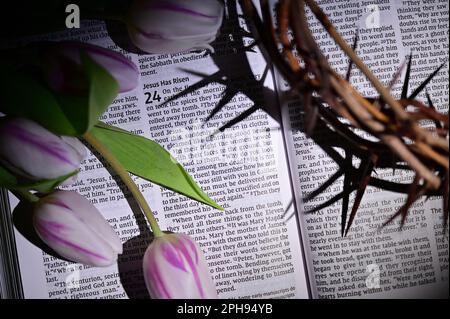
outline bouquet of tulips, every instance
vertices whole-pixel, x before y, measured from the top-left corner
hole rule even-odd
[[[103,123],[98,120],[119,93],[128,92],[137,87],[139,74],[135,65],[124,55],[101,47],[81,42],[64,41],[34,43],[22,48],[7,50],[4,54],[7,58],[0,63],[0,111],[4,116],[0,118],[0,186],[7,188],[22,200],[33,202],[33,211],[30,215],[36,232],[43,242],[65,259],[93,266],[108,266],[114,264],[122,250],[121,240],[95,206],[77,192],[57,189],[61,185],[73,181],[87,152],[82,140],[98,153],[124,182],[146,216],[152,230],[154,239],[146,251],[143,262],[146,285],[152,298],[215,298],[217,294],[201,249],[188,235],[165,233],[160,228],[147,202],[131,178],[130,173],[175,191],[218,209],[222,208],[207,196],[180,165],[156,142]],[[170,53],[210,48],[209,43],[214,40],[222,20],[223,4],[217,0],[203,1],[134,1],[123,20],[127,23],[130,38],[137,47],[148,53]]]

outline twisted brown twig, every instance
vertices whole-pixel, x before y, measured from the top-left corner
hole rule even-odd
[[[355,52],[357,42],[356,37],[353,48],[347,44],[325,14],[313,0],[280,0],[276,7],[276,27],[273,22],[271,9],[267,0],[260,0],[262,12],[262,20],[251,0],[242,0],[245,15],[249,18],[253,31],[260,42],[267,59],[271,61],[290,85],[292,91],[297,93],[303,98],[304,110],[307,121],[306,133],[310,135],[318,122],[324,122],[367,155],[360,165],[360,179],[354,203],[346,226],[347,210],[342,212],[343,220],[342,235],[347,233],[353,221],[366,188],[370,181],[373,170],[378,167],[385,167],[386,159],[390,159],[394,168],[406,162],[408,168],[415,172],[415,177],[409,188],[409,193],[405,204],[387,223],[400,215],[402,227],[406,219],[408,209],[422,195],[433,196],[437,194],[443,196],[444,223],[447,223],[448,215],[449,137],[449,116],[437,112],[427,92],[428,106],[415,98],[419,94],[437,73],[442,66],[434,72],[408,97],[406,96],[411,65],[411,56],[407,68],[401,100],[396,100],[389,91],[396,79],[401,75],[402,65],[387,88],[384,86],[358,56]],[[345,80],[331,68],[312,35],[305,16],[306,4],[324,28],[348,57],[350,61],[349,71]],[[380,95],[378,99],[365,98],[349,84],[350,69],[354,64],[367,78]],[[379,140],[375,142],[359,136],[352,131],[356,128],[363,130]],[[418,121],[429,120],[434,124],[434,129],[424,128]],[[406,106],[414,106],[414,111],[408,111]],[[351,124],[344,124],[343,119]]]

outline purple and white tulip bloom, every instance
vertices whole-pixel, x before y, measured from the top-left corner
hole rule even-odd
[[[33,221],[35,229],[40,238],[51,248],[63,257],[75,262],[95,266],[108,266],[113,264],[117,261],[118,255],[122,253],[122,245],[118,236],[94,205],[82,196],[73,191],[57,191],[39,200],[34,211]]]
[[[209,299],[218,298],[214,283],[212,279],[201,249],[189,236],[182,234],[166,234],[160,237],[156,237],[146,250],[143,262],[143,272],[147,288],[151,297],[155,299]]]
[[[119,92],[126,92],[134,89],[138,84],[139,72],[135,64],[121,54],[117,52],[98,46],[86,43],[71,41],[63,41],[61,42],[51,42],[45,43],[42,47],[42,56],[45,74],[49,87],[56,91],[66,93],[80,93],[86,88],[87,84],[84,76],[81,72],[81,52],[85,52],[89,57],[110,73],[113,78],[118,82]]]
[[[201,50],[206,49],[213,50],[209,43],[215,40],[217,34],[222,22],[224,7],[221,1],[215,0],[191,0],[187,1],[179,0],[136,0],[132,4],[128,13],[127,21],[128,31],[132,42],[140,49],[149,53],[177,53],[186,51]]]
[[[51,179],[70,174],[78,170],[81,162],[86,156],[86,148],[78,139],[71,137],[61,137],[49,131],[35,122],[24,118],[2,118],[0,121],[0,162],[12,172],[32,180]]]

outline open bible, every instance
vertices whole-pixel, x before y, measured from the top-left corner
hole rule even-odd
[[[341,236],[341,214],[344,197],[343,181],[348,174],[329,152],[344,159],[336,137],[316,129],[313,140],[306,136],[301,100],[291,94],[284,80],[263,57],[246,24],[237,1],[228,1],[224,24],[210,54],[202,52],[159,55],[137,54],[122,49],[120,28],[112,24],[96,21],[85,21],[80,29],[72,29],[22,40],[78,40],[114,49],[126,55],[140,70],[140,84],[136,90],[118,96],[100,120],[154,140],[164,146],[188,171],[208,195],[226,209],[222,212],[135,177],[140,189],[149,202],[162,228],[168,231],[186,233],[195,239],[204,251],[211,275],[221,298],[448,298],[448,231],[443,228],[442,198],[419,199],[414,205],[401,231],[398,220],[381,227],[404,203],[406,195],[371,187],[366,191],[357,216],[347,236]],[[124,250],[116,265],[105,268],[88,267],[58,259],[30,243],[25,220],[15,208],[19,201],[11,194],[2,192],[0,246],[0,292],[2,297],[49,298],[148,298],[142,274],[142,257],[151,239],[149,228],[126,189],[112,176],[96,156],[91,152],[82,164],[76,183],[62,188],[76,190],[96,205],[121,238]],[[448,113],[448,30],[449,5],[447,1],[363,1],[322,1],[317,1],[349,44],[359,31],[357,52],[383,83],[389,83],[406,56],[412,54],[412,66],[409,86],[412,90],[441,65],[445,64],[426,89],[442,113]],[[316,39],[333,68],[344,76],[350,63],[309,11],[308,21]],[[375,91],[363,76],[354,69],[351,79],[353,85],[366,96],[375,96]],[[397,182],[409,182],[414,176],[404,171],[383,170],[376,173]],[[401,83],[393,87],[393,94],[400,94]],[[360,163],[355,160],[346,164],[357,168]]]

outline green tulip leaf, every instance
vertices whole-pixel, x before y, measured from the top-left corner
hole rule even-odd
[[[26,191],[33,190],[43,193],[48,193],[52,191],[59,186],[66,180],[71,177],[77,174],[79,170],[76,170],[66,175],[62,176],[52,179],[46,179],[37,181],[21,180],[17,178],[4,167],[0,166],[0,187],[4,187],[13,190],[22,190]]]
[[[76,135],[77,131],[66,116],[52,92],[45,86],[32,77],[9,66],[2,63],[0,66],[0,112],[8,115],[20,117],[26,117],[39,123],[54,133],[62,135]]]
[[[88,88],[84,95],[76,96],[54,92],[38,80],[29,75],[3,63],[0,66],[0,112],[9,115],[32,119],[56,134],[72,136],[81,136],[97,123],[98,119],[106,110],[118,93],[118,84],[108,71],[91,59],[85,52],[81,52],[81,66],[88,84]]]
[[[17,180],[14,175],[11,174],[8,170],[1,166],[0,167],[0,187],[8,187],[9,185],[13,185],[17,184]]]
[[[88,131],[97,123],[99,118],[106,110],[118,93],[118,83],[110,74],[110,73],[95,62],[85,52],[80,52],[81,56],[82,66],[88,81],[89,87],[87,95],[83,96],[59,95],[57,97],[63,111],[70,120],[76,129],[77,135],[81,135]]]
[[[43,193],[49,193],[51,192],[59,186],[65,181],[69,178],[77,174],[79,170],[75,170],[75,171],[63,176],[58,177],[53,179],[40,180],[40,181],[25,183],[18,184],[17,186],[12,187],[12,189],[29,190],[34,190]]]
[[[161,146],[157,143],[142,136],[136,135],[116,127],[110,126],[100,122],[89,132],[96,138],[112,153],[125,168],[129,172],[142,178],[208,205],[218,209],[223,210],[223,208],[210,198],[198,185],[194,180],[176,160]]]

